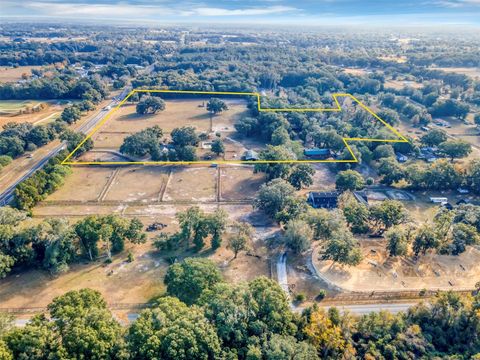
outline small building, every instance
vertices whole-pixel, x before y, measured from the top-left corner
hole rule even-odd
[[[323,208],[330,209],[338,207],[338,198],[340,193],[336,191],[330,192],[310,192],[308,195],[307,202],[314,208]]]
[[[408,159],[408,157],[407,156],[400,153],[396,153],[396,158],[398,162],[402,163],[407,161]]]
[[[311,148],[308,148],[304,149],[304,155],[309,158],[314,158],[325,159],[331,156],[331,152],[330,149]]]
[[[464,188],[459,188],[457,189],[458,193],[463,194],[469,194],[469,190]]]
[[[439,203],[441,204],[448,203],[448,198],[444,197],[430,197],[430,201],[433,203]]]
[[[338,207],[338,199],[342,192],[336,191],[332,191],[330,192],[311,192],[308,194],[307,201],[313,208],[319,208],[332,209]],[[356,199],[360,204],[368,205],[368,201],[366,193],[358,191],[351,192]]]
[[[253,150],[248,150],[243,154],[242,159],[245,161],[255,161],[259,160],[259,156],[257,152]]]

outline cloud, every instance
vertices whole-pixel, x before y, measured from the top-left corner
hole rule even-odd
[[[480,6],[480,0],[436,0],[432,1],[428,1],[424,3],[426,5],[430,5],[448,8],[460,8],[468,6]]]
[[[126,2],[110,3],[88,3],[88,1],[80,2],[58,2],[54,0],[48,1],[27,1],[20,4],[12,1],[5,1],[4,4],[8,9],[7,13],[13,10],[13,13],[33,13],[39,16],[64,17],[84,17],[100,19],[103,18],[138,18],[140,19],[170,17],[187,17],[191,16],[208,17],[231,17],[256,16],[286,13],[300,10],[290,6],[263,6],[231,8],[211,7],[193,3],[186,4],[180,2],[176,4],[170,2],[166,2],[159,4],[152,3],[148,4],[135,4]]]
[[[276,14],[288,12],[297,11],[298,9],[288,6],[271,6],[267,7],[254,7],[250,8],[230,9],[207,7],[199,7],[192,10],[196,15],[205,16],[252,16],[261,15]]]

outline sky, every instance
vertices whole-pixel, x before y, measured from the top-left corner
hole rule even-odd
[[[314,25],[389,25],[393,26],[412,25],[467,25],[480,26],[480,0],[299,0],[293,1],[275,0],[114,0],[0,0],[0,19],[15,21],[35,21],[54,20],[61,21],[110,22],[150,24],[180,23],[184,24],[207,23],[236,23]]]

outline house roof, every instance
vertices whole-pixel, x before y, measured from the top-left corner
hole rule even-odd
[[[330,149],[311,148],[308,148],[304,149],[304,154],[307,156],[329,155],[330,153]]]

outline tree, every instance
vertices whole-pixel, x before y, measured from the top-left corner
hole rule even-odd
[[[421,253],[426,255],[427,250],[437,248],[440,244],[439,240],[435,231],[430,225],[425,224],[419,228],[415,236],[413,244],[413,250],[416,257]]]
[[[216,139],[212,142],[211,149],[218,157],[221,154],[225,153],[225,146],[222,140],[220,139]]]
[[[217,114],[222,112],[228,110],[228,107],[225,102],[217,98],[211,98],[207,103],[206,107],[208,111],[212,114]]]
[[[333,232],[340,228],[344,228],[347,226],[345,218],[341,212],[337,210],[331,211],[326,210],[328,209],[309,209],[307,213],[302,216],[312,228],[314,232],[313,238],[316,240],[324,240],[328,239],[332,236]]]
[[[195,304],[202,294],[205,291],[211,288],[217,283],[222,281],[222,275],[216,266],[211,260],[205,259],[188,258],[180,263],[175,263],[168,268],[164,281],[167,287],[167,292],[171,295],[175,296],[188,305]]]
[[[326,149],[328,149],[335,153],[340,151],[345,148],[345,144],[342,137],[334,130],[318,130],[313,132],[312,136],[315,146]]]
[[[288,178],[288,182],[298,190],[299,190],[305,187],[308,187],[313,184],[313,176],[315,173],[315,169],[311,165],[307,164],[300,164],[292,167],[292,169]]]
[[[387,242],[387,249],[390,256],[406,256],[408,249],[408,240],[406,235],[402,229],[398,227],[393,227],[389,229],[385,235]]]
[[[344,358],[342,354],[352,354],[354,351],[351,346],[343,336],[341,327],[333,322],[323,308],[315,308],[306,314],[307,318],[307,323],[304,328],[303,331],[310,343],[315,347],[320,358],[325,359],[337,359]]]
[[[286,230],[284,234],[284,240],[286,245],[290,248],[297,254],[302,253],[306,251],[310,248],[313,237],[313,230],[309,227],[308,223],[302,220],[290,220],[286,225]]]
[[[480,235],[477,231],[475,227],[471,225],[462,223],[457,223],[453,225],[452,234],[452,243],[450,246],[449,252],[454,255],[458,255],[466,250],[466,246],[480,243]]]
[[[434,147],[439,145],[444,142],[448,139],[447,133],[443,130],[439,129],[431,129],[433,130],[429,130],[426,134],[422,136],[420,140],[423,145],[430,147]]]
[[[369,209],[365,204],[361,203],[355,198],[351,192],[347,191],[340,195],[339,200],[339,207],[342,211],[347,222],[350,227],[351,231],[356,234],[363,234],[369,231]]]
[[[480,195],[480,160],[473,160],[467,165],[465,173],[465,182],[469,189],[475,193]]]
[[[77,358],[104,359],[113,358],[118,350],[118,345],[122,331],[119,323],[115,320],[108,309],[105,301],[99,292],[91,289],[82,289],[77,291],[70,291],[54,299],[48,306],[49,312],[62,343],[63,347],[68,355],[67,358]]]
[[[245,222],[235,222],[232,226],[232,233],[229,239],[227,247],[234,252],[234,259],[236,259],[239,252],[242,251],[247,250],[249,241],[253,235],[254,230],[252,226]]]
[[[284,127],[280,126],[273,131],[271,139],[271,144],[275,146],[288,144],[290,141],[290,136],[288,132]]]
[[[256,306],[256,318],[259,326],[258,330],[265,332],[278,333],[288,335],[293,335],[297,327],[293,324],[293,316],[289,309],[289,304],[286,293],[275,280],[261,276],[248,283],[249,290]]]
[[[217,359],[222,358],[222,351],[220,342],[214,326],[208,322],[200,308],[187,306],[176,298],[164,297],[151,309],[144,310],[129,329],[126,337],[128,349],[132,359],[150,359],[179,360],[202,359]]]
[[[212,249],[217,249],[220,247],[222,240],[222,236],[225,231],[227,225],[227,221],[228,215],[226,211],[222,209],[218,209],[212,214],[207,216],[207,224],[208,230],[212,237],[211,242]]]
[[[73,106],[69,106],[64,109],[61,115],[61,119],[69,124],[75,123],[77,121],[81,118],[81,112],[78,106],[72,105]]]
[[[11,270],[15,262],[14,258],[8,255],[6,255],[0,252],[0,279],[5,277]]]
[[[345,191],[350,190],[350,191],[359,190],[363,189],[365,186],[365,182],[361,174],[356,171],[352,170],[346,170],[338,173],[336,177],[336,186],[337,190],[341,191]]]
[[[292,169],[291,164],[287,163],[261,163],[255,165],[255,172],[263,172],[267,175],[267,179],[270,180],[278,178],[287,179]],[[285,160],[296,160],[296,156],[291,149],[286,147],[282,145],[278,146],[267,145],[267,148],[263,150],[259,153],[259,159],[262,160],[284,161]]]
[[[274,334],[263,347],[263,352],[266,360],[286,360],[290,359],[295,360],[310,360],[321,359],[317,356],[316,349],[312,345],[305,341],[298,341],[294,336],[285,336],[278,334]]]
[[[148,155],[152,156],[152,159],[159,151],[160,147],[161,139],[163,135],[163,130],[156,125],[155,126],[147,128],[141,131],[128,136],[124,139],[123,143],[120,147],[120,152],[127,154],[132,156],[141,157]]]
[[[382,176],[381,183],[389,186],[405,178],[406,175],[404,170],[393,157],[387,157],[389,158],[384,158],[380,160],[378,171],[378,175]]]
[[[373,157],[376,161],[377,160],[385,158],[394,157],[395,155],[394,149],[393,149],[392,145],[388,144],[381,144],[383,145],[378,145],[373,152]]]
[[[295,189],[287,182],[281,179],[275,179],[266,184],[262,185],[254,201],[254,207],[261,210],[271,217],[274,218],[278,212],[285,208],[294,197]]]
[[[84,134],[80,133],[67,129],[60,136],[60,140],[67,142],[67,150],[72,153],[77,147],[85,138]],[[94,144],[92,139],[88,137],[83,143],[75,152],[73,157],[78,157],[85,153],[93,148]]]
[[[402,203],[396,200],[383,200],[380,204],[376,204],[370,207],[370,217],[371,227],[376,230],[380,234],[387,230],[393,226],[398,225],[405,223],[409,219],[408,212]]]
[[[199,139],[195,132],[195,128],[188,126],[186,127],[176,128],[172,130],[171,135],[172,140],[174,145],[178,147],[184,147],[189,145],[194,146],[198,146]]]
[[[150,113],[154,114],[165,109],[165,103],[161,98],[150,96],[143,96],[137,104],[136,107],[136,113],[142,115]]]
[[[327,241],[325,250],[321,257],[322,260],[332,260],[334,263],[337,262],[343,265],[352,266],[356,266],[361,262],[362,258],[361,250],[357,242],[349,230],[343,229],[338,229],[337,231],[333,232],[331,236]]]
[[[478,126],[476,127],[480,127],[480,113],[478,113],[474,115],[474,123]]]
[[[465,141],[461,140],[450,140],[444,142],[439,145],[439,151],[450,158],[452,162],[456,158],[460,158],[467,157],[471,153],[472,149],[471,144]]]

